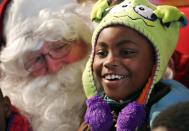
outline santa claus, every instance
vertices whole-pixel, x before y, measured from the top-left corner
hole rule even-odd
[[[90,49],[91,25],[88,15],[90,12],[90,6],[83,6],[76,1],[72,0],[47,0],[43,1],[37,0],[5,0],[2,1],[0,10],[1,14],[0,20],[1,45],[4,45],[1,50],[0,59],[1,61],[0,66],[1,73],[0,86],[4,94],[9,96],[13,104],[17,106],[28,118],[30,121],[34,131],[75,131],[79,125],[82,117],[82,114],[85,97],[82,86],[81,77]]]

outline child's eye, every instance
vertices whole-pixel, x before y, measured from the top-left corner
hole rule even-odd
[[[132,50],[125,49],[120,51],[120,56],[123,57],[129,57],[135,54],[136,52]]]
[[[105,58],[107,56],[108,52],[104,50],[98,50],[97,52],[96,50],[96,55],[101,58]]]

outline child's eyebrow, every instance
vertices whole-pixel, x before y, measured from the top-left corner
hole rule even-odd
[[[135,45],[137,44],[133,41],[129,40],[122,40],[118,42],[117,47],[119,47],[125,45],[132,44],[130,45]]]
[[[96,44],[96,48],[97,46],[100,47],[107,48],[109,46],[104,42],[98,42],[98,44]]]

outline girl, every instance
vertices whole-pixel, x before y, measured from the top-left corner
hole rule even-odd
[[[85,92],[88,98],[87,103],[87,110],[85,114],[84,121],[85,121],[78,130],[106,131],[113,130],[122,131],[149,130],[150,124],[159,112],[171,105],[179,102],[189,100],[189,90],[179,83],[173,80],[163,80],[161,79],[167,66],[167,64],[176,46],[180,26],[186,25],[186,21],[185,17],[177,8],[169,6],[160,6],[156,7],[145,0],[127,0],[109,9],[104,10],[110,12],[102,12],[106,15],[97,26],[92,38],[93,49],[85,70],[83,76],[83,81]]]

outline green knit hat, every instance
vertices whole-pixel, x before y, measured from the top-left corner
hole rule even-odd
[[[179,11],[176,7],[170,6],[155,6],[145,0],[126,0],[121,3],[112,7],[104,9],[104,13],[103,11],[101,15],[106,14],[104,18],[100,22],[97,26],[93,34],[92,40],[93,48],[92,53],[88,62],[85,70],[83,74],[83,82],[85,93],[88,98],[93,96],[97,94],[97,89],[95,86],[94,79],[92,71],[92,66],[94,55],[94,50],[96,42],[100,32],[106,27],[112,25],[121,25],[129,27],[139,32],[149,40],[153,45],[154,49],[156,53],[156,66],[155,73],[152,79],[152,83],[146,94],[147,101],[154,84],[160,80],[165,71],[169,60],[172,54],[175,49],[179,34],[179,29],[182,25],[186,25],[187,21],[183,13]],[[98,11],[97,4],[94,9]],[[99,0],[102,1],[104,0]]]

